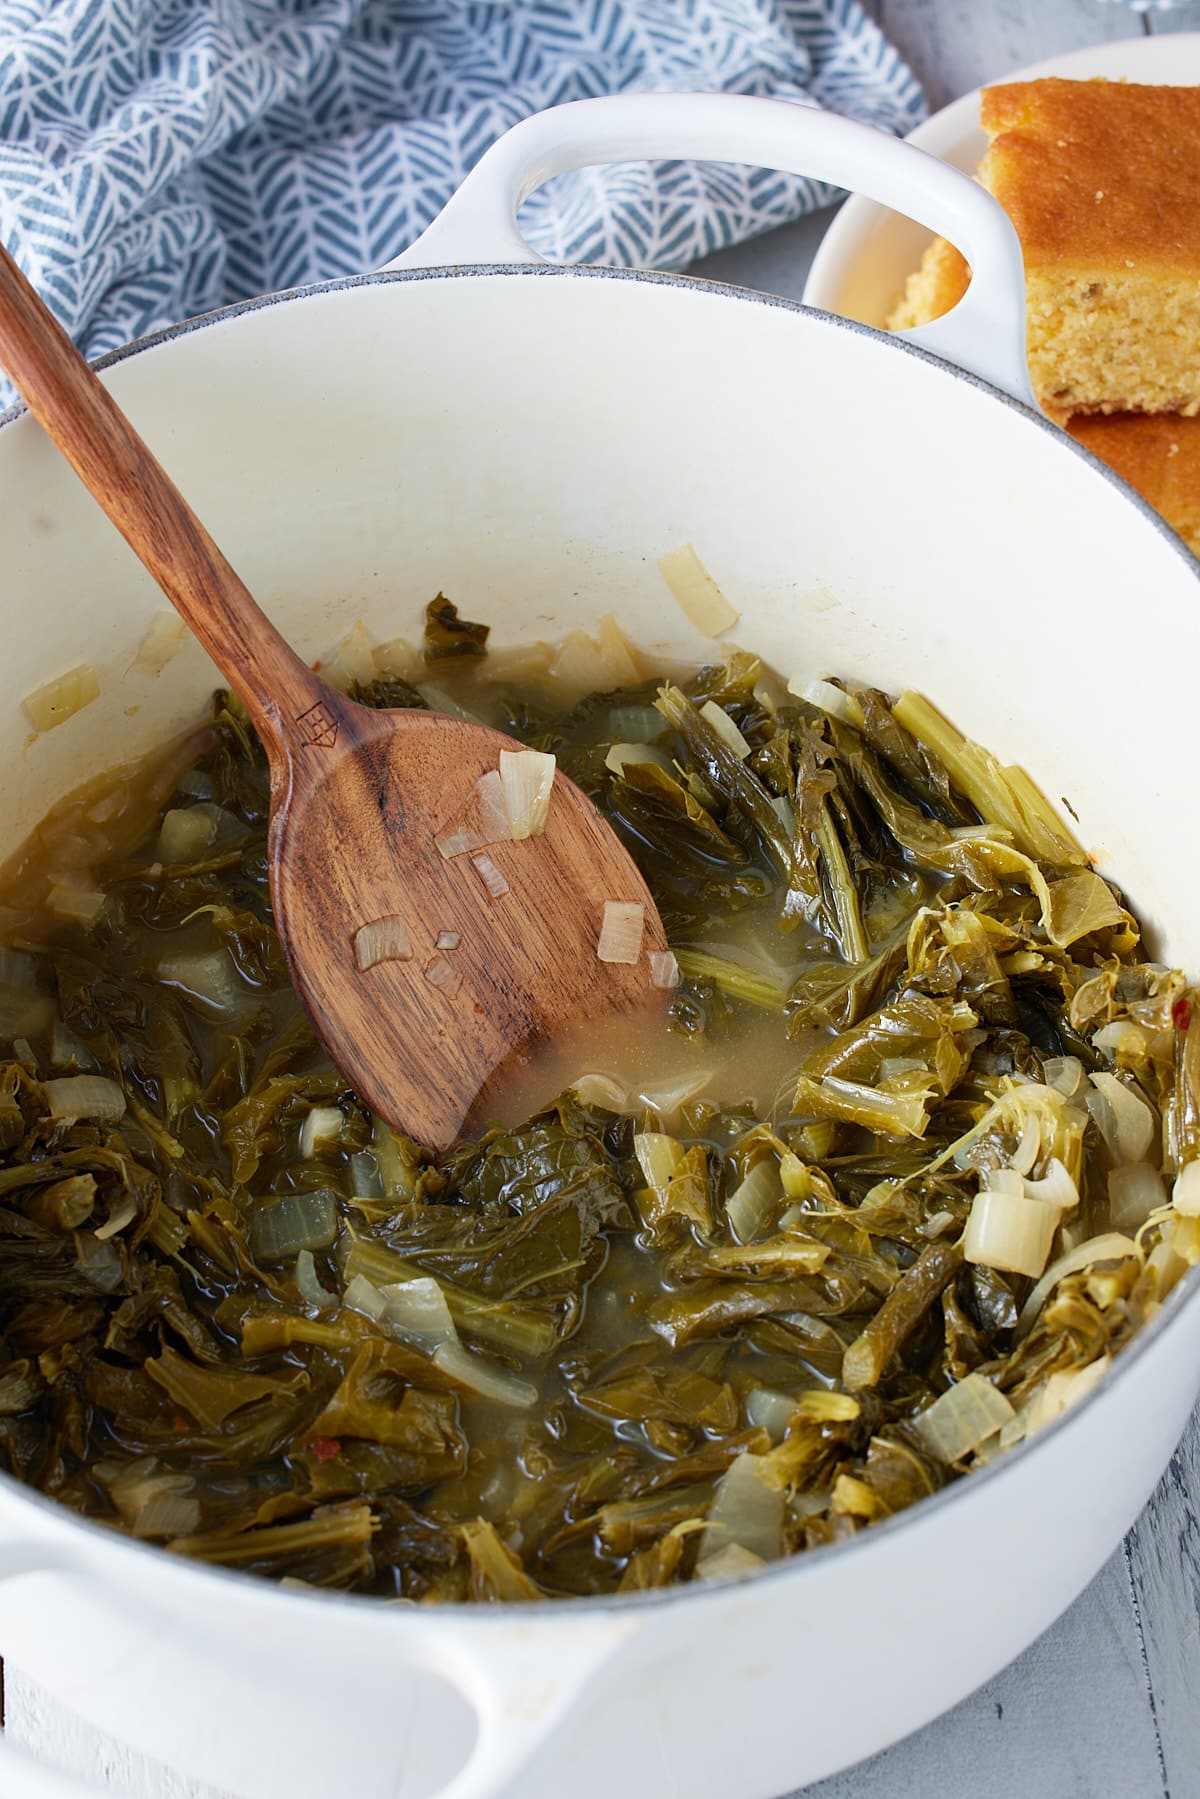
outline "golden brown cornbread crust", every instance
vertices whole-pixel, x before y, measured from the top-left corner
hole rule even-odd
[[[1200,88],[1151,86],[1103,80],[1073,81],[1056,78],[990,87],[982,94],[981,123],[990,141],[979,175],[1014,220],[1029,270],[1125,271],[1130,267],[1186,275],[1200,282]]]
[[[1080,412],[1200,410],[1200,88],[1157,87],[1113,82],[1050,79],[985,89],[980,119],[990,139],[979,177],[1012,217],[1025,255],[1029,367],[1035,390],[1046,409],[1064,417]]]
[[[1109,465],[1167,520],[1196,554],[1200,556],[1200,418],[1181,418],[1171,415],[1113,415],[1076,418],[1067,427],[1073,437]]]

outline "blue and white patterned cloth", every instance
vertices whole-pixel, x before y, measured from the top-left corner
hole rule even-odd
[[[692,89],[806,99],[901,133],[921,120],[924,99],[912,74],[853,0],[326,0],[0,0],[0,234],[85,351],[93,357],[156,328],[246,296],[376,267],[403,250],[435,215],[490,142],[523,115],[558,102],[612,92]],[[531,201],[525,217],[534,246],[553,258],[673,268],[828,202],[828,189],[767,171],[677,165],[584,171],[561,179]]]

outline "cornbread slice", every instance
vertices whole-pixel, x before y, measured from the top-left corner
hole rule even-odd
[[[918,269],[909,275],[903,295],[885,321],[887,330],[897,331],[916,327],[933,320],[951,309],[965,293],[970,279],[970,270],[960,252],[945,239],[936,237],[927,247]]]
[[[1066,425],[1070,434],[1117,472],[1170,524],[1196,555],[1200,556],[1200,417],[1185,418],[1172,415],[1113,415],[1077,416]]]
[[[980,117],[990,143],[977,175],[1011,216],[1023,246],[1026,269],[1028,359],[1033,387],[1046,410],[1061,418],[1080,412],[1200,412],[1200,88],[1049,79],[984,89]],[[896,330],[939,316],[965,292],[967,266],[951,246],[936,239],[887,323]]]
[[[1050,79],[990,87],[982,95],[981,122],[990,140],[980,177],[1013,219],[1025,254],[1029,365],[1034,388],[1055,411],[1130,411],[1194,413],[1200,410],[1200,88]]]

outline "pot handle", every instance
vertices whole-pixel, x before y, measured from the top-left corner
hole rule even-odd
[[[506,1616],[495,1616],[496,1629],[457,1631],[445,1620],[429,1617],[427,1634],[402,1641],[398,1660],[439,1676],[465,1699],[476,1715],[476,1735],[466,1761],[430,1799],[500,1799],[568,1716],[603,1665],[634,1635],[638,1624],[626,1613],[556,1623],[551,1645],[541,1630],[521,1624],[517,1607]],[[120,1795],[51,1766],[9,1741],[0,1729],[0,1799],[120,1799]],[[42,1542],[0,1544],[0,1583],[26,1575],[56,1573],[88,1579],[88,1569],[74,1557]]]
[[[506,1619],[497,1618],[498,1631],[470,1631],[470,1650],[461,1634],[450,1629],[440,1640],[422,1645],[418,1665],[441,1675],[474,1707],[477,1733],[467,1761],[431,1799],[501,1799],[518,1791],[518,1778],[571,1714],[594,1678],[639,1627],[630,1617],[612,1613],[579,1621],[559,1621],[550,1640],[542,1630],[519,1624],[519,1608],[511,1608]]]
[[[947,238],[961,250],[973,273],[967,293],[951,311],[932,323],[894,334],[976,375],[1035,408],[1026,365],[1024,269],[1018,235],[1001,206],[970,177],[891,134],[806,104],[722,94],[671,93],[614,96],[573,102],[537,113],[516,124],[487,150],[431,225],[388,269],[483,264],[540,264],[516,223],[519,206],[550,177],[581,167],[632,161],[689,159],[750,164],[814,178],[865,194]]]

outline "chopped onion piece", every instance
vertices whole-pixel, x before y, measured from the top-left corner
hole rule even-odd
[[[468,854],[483,847],[483,839],[477,831],[460,826],[449,832],[440,834],[435,837],[435,844],[443,859],[450,860],[462,855]]]
[[[1043,1064],[1043,1071],[1046,1083],[1070,1099],[1078,1094],[1086,1078],[1083,1066],[1077,1057],[1070,1056],[1048,1058]]]
[[[571,690],[584,694],[608,691],[613,684],[611,666],[606,656],[594,639],[583,630],[574,630],[564,638],[550,666],[549,673]]]
[[[1136,1245],[1129,1237],[1117,1232],[1107,1232],[1090,1238],[1064,1253],[1050,1265],[1029,1295],[1018,1318],[1017,1335],[1023,1335],[1035,1319],[1049,1293],[1057,1283],[1071,1274],[1099,1262],[1122,1259],[1137,1254]]]
[[[1048,1162],[1046,1176],[1036,1180],[1027,1176],[1024,1180],[1024,1190],[1027,1198],[1034,1199],[1064,1211],[1073,1210],[1079,1203],[1079,1192],[1069,1172],[1060,1159],[1055,1157]]]
[[[608,664],[611,676],[616,685],[622,687],[634,686],[642,677],[643,668],[633,647],[621,629],[614,614],[608,613],[598,619],[596,627],[596,640]]]
[[[743,759],[749,755],[751,747],[735,722],[725,710],[713,700],[705,702],[699,709],[701,714],[732,749],[739,758]]]
[[[1061,1220],[1059,1208],[995,1187],[981,1190],[973,1201],[964,1236],[964,1255],[968,1262],[1035,1277],[1045,1268],[1055,1233]]]
[[[707,1581],[741,1578],[767,1565],[763,1558],[735,1542],[730,1542],[702,1561],[697,1567],[696,1578]]]
[[[448,998],[453,998],[462,986],[463,977],[460,971],[445,955],[437,953],[426,962],[423,971],[425,978],[429,983],[445,993]]]
[[[648,953],[648,962],[650,985],[655,988],[664,990],[673,989],[679,985],[680,973],[674,952],[668,951],[652,951]]]
[[[288,1195],[270,1204],[259,1202],[252,1212],[249,1233],[251,1252],[260,1261],[277,1262],[291,1260],[301,1251],[329,1248],[337,1235],[338,1217],[336,1196],[324,1188]]]
[[[931,1453],[940,1461],[950,1464],[973,1452],[1015,1416],[1015,1410],[1007,1398],[984,1376],[972,1372],[933,1402],[931,1406],[912,1420],[913,1427]]]
[[[302,1250],[297,1254],[294,1272],[296,1285],[306,1305],[317,1310],[328,1310],[336,1304],[336,1295],[321,1284],[317,1275],[314,1258],[311,1250]]]
[[[754,1166],[726,1201],[726,1213],[733,1233],[739,1244],[748,1244],[759,1236],[776,1210],[783,1193],[778,1164],[772,1156],[765,1156]]]
[[[1009,1167],[1015,1170],[1023,1176],[1029,1175],[1037,1159],[1041,1145],[1041,1120],[1035,1112],[1031,1111],[1024,1118],[1021,1136],[1017,1148],[1009,1158]]]
[[[93,1235],[99,1242],[104,1242],[116,1235],[137,1217],[137,1203],[131,1196],[119,1206],[105,1222],[94,1230]]]
[[[386,1321],[401,1334],[425,1344],[458,1343],[459,1337],[441,1286],[433,1276],[425,1276],[404,1281],[386,1284],[380,1291],[386,1302]]]
[[[788,682],[788,691],[824,712],[861,729],[864,722],[861,706],[857,700],[834,683],[823,679],[805,680],[797,676]]]
[[[355,955],[358,968],[363,971],[384,961],[411,959],[413,953],[406,925],[398,915],[387,915],[359,927],[354,936]]]
[[[222,946],[206,952],[175,952],[161,956],[157,966],[157,977],[162,983],[178,988],[204,1015],[226,1018],[241,1011],[247,998],[246,990],[241,986],[230,956]]]
[[[782,1439],[797,1408],[797,1401],[795,1397],[765,1388],[756,1388],[748,1393],[745,1400],[745,1408],[747,1419],[752,1426],[767,1430],[776,1443]]]
[[[95,1470],[105,1485],[122,1520],[136,1539],[167,1539],[190,1534],[198,1528],[201,1520],[201,1506],[195,1494],[195,1478],[190,1474],[167,1471],[153,1456],[143,1456],[129,1464],[98,1463]]]
[[[438,936],[435,947],[441,951],[451,951],[459,947],[462,938],[459,933],[451,931],[441,931]]]
[[[87,664],[82,664],[27,694],[22,702],[25,710],[37,731],[47,731],[65,722],[97,698],[100,691],[99,678],[94,668]]]
[[[102,913],[107,902],[106,894],[98,889],[86,888],[68,883],[58,883],[51,887],[47,896],[47,908],[59,916],[73,919],[88,925],[94,924]]]
[[[779,1164],[780,1179],[784,1193],[788,1199],[794,1202],[803,1202],[811,1197],[813,1186],[810,1170],[803,1160],[793,1152],[787,1151],[780,1157]],[[784,1218],[781,1223],[787,1228]]]
[[[182,618],[173,610],[161,609],[155,613],[129,671],[147,674],[155,677],[161,673],[182,647],[187,637],[187,627]]]
[[[300,1141],[300,1155],[307,1160],[323,1149],[331,1147],[337,1142],[343,1128],[344,1120],[342,1112],[337,1107],[314,1107],[306,1114],[301,1128]]]
[[[1127,1020],[1112,1021],[1094,1033],[1091,1040],[1094,1047],[1119,1056],[1125,1052],[1135,1059],[1146,1054],[1146,1037],[1138,1026]]]
[[[521,840],[543,833],[551,800],[557,760],[553,754],[531,750],[511,751],[501,750],[499,760],[499,778],[511,839]]]
[[[648,1083],[640,1087],[637,1094],[642,1103],[662,1115],[668,1115],[709,1087],[712,1077],[711,1068],[694,1074],[668,1079],[658,1086]]]
[[[1112,1136],[1105,1130],[1110,1149],[1122,1162],[1131,1163],[1145,1160],[1155,1135],[1157,1120],[1148,1102],[1135,1090],[1113,1074],[1101,1072],[1091,1075],[1091,1082],[1107,1102],[1113,1118]],[[1102,1117],[1096,1120],[1104,1132]]]
[[[481,848],[492,843],[509,840],[517,834],[513,828],[502,775],[499,770],[490,770],[476,781],[477,809],[476,840],[471,848]]]
[[[1001,1436],[1001,1447],[1010,1447],[1013,1442],[1032,1435],[1057,1419],[1071,1406],[1083,1399],[1098,1383],[1110,1365],[1110,1358],[1106,1354],[1084,1367],[1053,1373],[1012,1422],[1012,1434]]]
[[[630,1097],[626,1089],[610,1076],[600,1073],[585,1073],[570,1085],[581,1104],[598,1106],[617,1113],[622,1113],[629,1109]]]
[[[670,773],[673,767],[671,760],[663,751],[651,745],[634,742],[616,742],[606,754],[605,765],[615,775],[623,776],[625,768],[630,765],[653,764]]]
[[[343,1295],[343,1303],[378,1322],[383,1320],[387,1312],[388,1302],[382,1291],[363,1275],[357,1274],[348,1282]]]
[[[1167,1194],[1161,1174],[1147,1163],[1122,1164],[1108,1173],[1109,1214],[1111,1223],[1123,1231],[1139,1228],[1152,1213],[1167,1204]]]
[[[1200,1216],[1200,1159],[1184,1164],[1175,1178],[1172,1191],[1172,1205],[1178,1214],[1189,1217]]]
[[[633,1140],[634,1151],[648,1186],[659,1192],[665,1192],[683,1160],[684,1152],[678,1141],[668,1134],[648,1132],[636,1134]]]
[[[659,558],[658,569],[683,612],[702,634],[715,638],[735,624],[741,616],[725,596],[702,563],[694,547],[689,542]]]
[[[439,1345],[432,1358],[435,1364],[462,1386],[498,1403],[521,1409],[529,1409],[537,1400],[537,1390],[535,1386],[469,1350],[459,1342],[447,1342]]]
[[[198,859],[213,843],[217,833],[217,820],[211,811],[201,804],[187,808],[174,808],[167,811],[163,819],[158,842],[158,854],[164,863],[173,864],[190,862]]]
[[[355,684],[365,686],[374,680],[377,672],[376,642],[360,618],[348,634],[339,642],[331,656],[324,658],[321,665],[322,678],[339,688],[346,689]]]
[[[116,1122],[124,1116],[126,1109],[125,1093],[117,1082],[107,1077],[90,1073],[48,1080],[43,1087],[51,1116],[58,1120],[72,1122],[82,1119],[103,1123]]]
[[[598,959],[605,963],[635,965],[640,958],[645,914],[644,904],[637,902],[619,902],[610,900],[605,902],[602,925],[596,952]]]
[[[491,898],[498,898],[510,892],[509,883],[492,859],[485,854],[471,855],[471,863],[482,880]]]
[[[763,1476],[762,1457],[747,1451],[737,1455],[716,1484],[699,1555],[701,1566],[732,1542],[766,1561],[778,1559],[783,1551],[782,1531],[785,1499],[784,1490],[768,1485]]]

